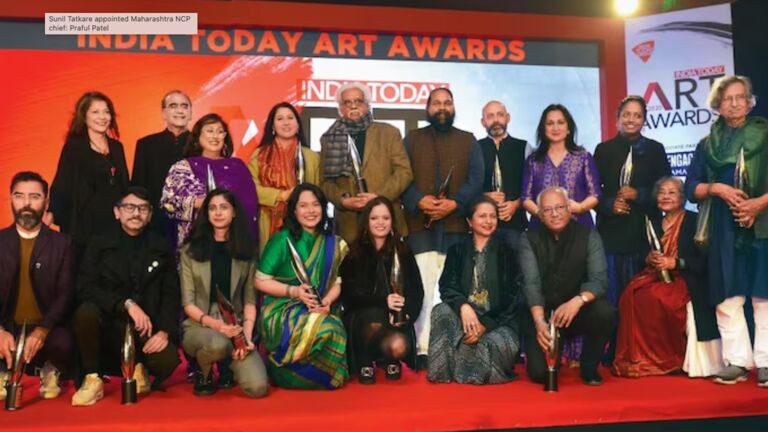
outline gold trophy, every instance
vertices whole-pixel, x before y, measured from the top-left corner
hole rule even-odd
[[[560,344],[560,335],[559,330],[554,323],[554,311],[550,312],[549,324],[550,346],[545,352],[545,358],[547,366],[547,377],[544,388],[545,392],[556,392],[559,390],[558,385],[558,374],[560,359],[560,352],[559,348]]]
[[[137,399],[137,384],[134,378],[135,366],[135,344],[131,324],[127,322],[125,329],[124,340],[121,349],[121,372],[123,377],[122,386],[122,396],[121,403],[126,405],[136,403]]]
[[[393,261],[389,279],[390,291],[393,294],[397,294],[404,297],[405,293],[403,279],[402,270],[398,254],[396,248],[395,249],[393,255]],[[405,310],[401,309],[400,311],[390,311],[393,321],[393,326],[398,327],[404,325],[407,321]]]
[[[645,217],[646,225],[646,232],[648,240],[652,250],[663,254],[663,250],[657,235],[650,220],[649,220],[647,216]],[[659,279],[666,283],[672,283],[672,276],[668,270],[659,270]]]
[[[301,145],[300,142],[297,146],[297,150],[295,160],[295,169],[296,179],[297,185],[304,184],[306,175],[305,172],[305,163]]]
[[[301,284],[310,286],[312,294],[316,297],[318,304],[321,302],[322,298],[317,288],[312,284],[307,271],[300,256],[289,238],[286,238],[286,242],[288,246],[291,258],[291,265],[295,275]]]
[[[437,199],[442,199],[446,198],[448,186],[450,182],[455,166],[452,166],[443,182],[441,184],[436,196]],[[431,225],[433,221],[431,217],[428,217],[424,225],[425,228],[427,229],[431,228]]]
[[[362,174],[361,167],[362,162],[360,156],[354,143],[352,138],[348,136],[348,146],[353,167],[355,179],[357,187],[359,193],[368,193],[367,183]]]
[[[227,300],[217,285],[216,289],[217,293],[217,303],[224,322],[229,325],[239,325],[239,321],[235,312],[233,306],[229,300]],[[239,334],[231,338],[233,345],[236,350],[244,350],[247,346],[245,335],[242,330]]]
[[[14,354],[10,377],[8,379],[6,383],[6,392],[5,409],[9,411],[14,411],[20,409],[22,400],[23,388],[21,383],[23,376],[26,363],[23,354],[25,348],[26,332],[26,321],[22,326],[21,332],[17,340],[16,347]]]

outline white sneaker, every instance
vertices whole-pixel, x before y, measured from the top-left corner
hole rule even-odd
[[[59,385],[59,378],[60,372],[52,365],[48,362],[46,362],[40,372],[40,396],[44,399],[52,399],[58,397],[61,392],[61,388]]]
[[[9,372],[0,372],[0,401],[4,401],[6,399],[7,393],[6,387],[6,383],[9,377]]]
[[[94,404],[104,396],[103,382],[97,373],[91,373],[86,376],[81,386],[73,396],[71,401],[72,406],[89,406]]]
[[[149,373],[145,367],[142,363],[137,363],[135,367],[134,374],[133,376],[136,382],[137,394],[144,394],[149,393],[151,389]]]

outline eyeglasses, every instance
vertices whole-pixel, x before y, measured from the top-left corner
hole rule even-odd
[[[214,129],[204,129],[203,128],[202,133],[208,136],[215,136],[219,135],[223,137],[227,137],[227,132],[223,130],[219,129],[218,130]]]
[[[746,94],[738,94],[736,95],[728,96],[723,98],[722,101],[723,103],[740,105],[746,102],[747,98]]]
[[[540,213],[546,216],[550,217],[554,215],[554,214],[558,214],[563,212],[566,210],[567,206],[563,204],[562,204],[552,207],[542,208],[540,209]]]
[[[125,203],[117,206],[127,213],[134,213],[137,209],[140,214],[146,214],[150,211],[151,207],[149,204],[139,204]]]
[[[362,106],[367,105],[367,103],[364,99],[358,98],[354,99],[350,99],[344,100],[342,102],[345,107],[350,108],[360,105]]]

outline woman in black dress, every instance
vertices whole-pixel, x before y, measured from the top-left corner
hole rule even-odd
[[[397,233],[392,203],[386,198],[379,196],[368,203],[361,214],[361,220],[366,222],[360,224],[357,239],[340,267],[342,286],[341,295],[344,308],[343,318],[348,334],[348,355],[350,370],[359,372],[359,382],[370,385],[375,382],[373,361],[385,368],[387,379],[400,379],[402,359],[413,369],[415,358],[415,335],[413,327],[421,309],[424,294],[420,274],[413,254]],[[397,255],[401,271],[400,293],[394,293],[390,283],[395,252]]]
[[[50,209],[53,214],[53,222],[60,226],[61,231],[72,236],[76,249],[78,261],[92,235],[107,231],[117,225],[112,209],[128,185],[128,173],[123,146],[118,140],[119,132],[113,103],[107,96],[99,92],[89,92],[82,95],[77,102],[65,143],[61,153],[56,174],[51,189],[51,198]]]

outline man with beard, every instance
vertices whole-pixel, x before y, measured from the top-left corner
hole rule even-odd
[[[404,215],[401,208],[400,196],[412,180],[411,166],[403,145],[399,130],[388,124],[373,121],[369,89],[360,82],[344,84],[339,89],[336,96],[340,118],[321,136],[321,165],[323,174],[322,187],[329,200],[334,204],[337,233],[350,244],[354,241],[357,233],[359,213],[369,201],[379,195],[387,198],[393,203],[398,231],[405,236],[407,232]],[[360,173],[367,186],[367,190],[361,190],[357,183],[352,153],[355,149],[359,158]]]
[[[62,392],[58,384],[59,371],[66,371],[73,347],[73,340],[65,322],[73,295],[73,277],[72,270],[74,255],[69,236],[50,230],[41,221],[49,203],[48,184],[39,174],[32,172],[18,172],[11,181],[11,201],[15,224],[0,231],[0,328],[0,401],[6,398],[5,384],[8,378],[7,368],[11,367],[13,354],[22,325],[28,324],[23,356],[24,360],[36,368],[42,366],[40,396],[45,399],[55,398]]]
[[[497,202],[499,211],[499,224],[495,235],[516,251],[520,234],[528,226],[524,211],[518,211],[521,204],[520,198],[522,174],[526,158],[533,151],[526,141],[511,137],[506,130],[511,118],[504,104],[498,101],[493,100],[486,103],[482,111],[481,123],[488,133],[488,137],[478,140],[482,151],[485,169],[483,187],[485,194]],[[501,181],[496,177],[495,170],[497,162],[501,173]]]
[[[584,335],[584,345],[580,360],[580,373],[583,384],[592,386],[601,385],[603,381],[597,370],[604,346],[613,330],[615,310],[603,296],[607,287],[606,261],[600,235],[595,231],[573,220],[567,191],[559,187],[548,187],[537,196],[537,204],[542,224],[522,234],[519,246],[519,262],[524,281],[523,290],[530,313],[523,314],[522,324],[527,362],[527,374],[532,381],[542,383],[546,380],[547,368],[544,352],[551,346],[552,340],[549,331],[549,321],[552,320],[563,336]],[[559,353],[556,364],[559,369]]]
[[[468,228],[465,216],[467,212],[466,206],[482,191],[484,164],[480,147],[472,134],[453,127],[455,112],[453,95],[448,88],[433,89],[428,98],[426,109],[429,126],[411,131],[405,139],[405,145],[413,167],[414,179],[403,196],[409,230],[408,243],[415,255],[423,283],[424,297],[421,313],[415,325],[417,336],[417,368],[426,368],[430,328],[431,310],[436,301],[436,284],[442,270],[448,248],[465,238]],[[440,193],[440,185],[444,183],[450,172],[451,174],[443,197]]]
[[[188,125],[192,116],[192,104],[188,95],[180,90],[172,90],[164,95],[161,101],[162,117],[166,127],[163,131],[143,137],[137,141],[132,175],[131,180],[132,184],[146,188],[153,206],[157,207],[162,194],[162,190],[169,168],[182,158],[182,151],[189,137]],[[175,240],[171,223],[164,212],[158,212],[152,219],[150,226],[155,231],[168,238],[171,245]]]
[[[180,308],[180,291],[174,254],[168,242],[153,231],[146,229],[152,216],[152,209],[146,189],[134,186],[128,188],[114,208],[114,214],[120,223],[120,228],[93,238],[88,245],[78,279],[77,295],[79,306],[75,313],[73,329],[81,357],[81,371],[85,376],[81,386],[72,398],[72,406],[89,406],[104,397],[101,374],[118,371],[118,360],[127,322],[135,330],[137,361],[134,376],[139,394],[150,391],[148,375],[152,373],[156,377],[151,387],[157,387],[170,375],[180,362],[176,348],[173,341],[178,329],[177,319]]]

